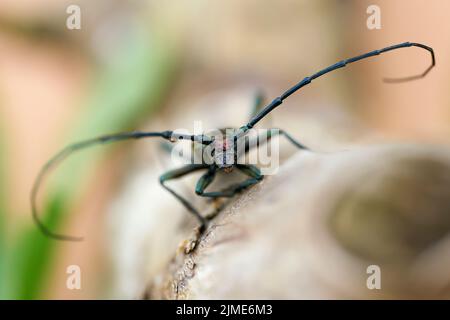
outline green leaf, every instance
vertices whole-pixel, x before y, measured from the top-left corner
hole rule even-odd
[[[24,233],[22,233],[12,249],[10,255],[9,276],[12,280],[13,288],[10,298],[23,299],[33,299],[42,298],[41,294],[45,287],[45,283],[48,278],[54,255],[56,246],[60,244],[44,235],[34,226],[29,225]],[[47,208],[47,217],[45,220],[46,225],[53,228],[59,225],[62,219],[63,205],[60,199],[54,198]]]
[[[6,212],[7,208],[6,199],[6,191],[5,184],[6,186],[5,166],[4,159],[1,155],[5,154],[5,147],[3,141],[4,135],[0,131],[0,299],[5,299],[8,295],[8,291],[9,286],[6,268],[7,257],[6,238]]]
[[[70,143],[94,136],[112,132],[127,130],[135,126],[142,116],[154,110],[161,102],[165,96],[175,69],[176,61],[170,50],[161,39],[140,29],[137,33],[127,40],[127,44],[120,48],[112,61],[100,68],[92,82],[92,88],[88,96],[78,125],[71,135]],[[42,298],[42,294],[45,289],[44,285],[51,269],[51,263],[57,244],[64,245],[53,240],[45,238],[35,226],[22,232],[14,250],[14,254],[16,289],[15,297],[26,299]],[[66,216],[67,210],[77,192],[86,180],[89,174],[107,150],[101,147],[93,150],[81,158],[75,157],[77,161],[69,161],[55,172],[55,179],[50,181],[49,192],[45,192],[45,204],[40,212],[40,217],[49,229],[58,232]]]

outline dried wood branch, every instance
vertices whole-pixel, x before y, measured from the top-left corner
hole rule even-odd
[[[237,198],[215,218],[206,232],[200,236],[198,245],[189,252],[190,241],[184,242],[184,250],[179,250],[159,273],[150,277],[144,297],[156,299],[236,299],[283,298],[292,299],[317,298],[450,298],[450,236],[450,150],[441,148],[415,145],[391,145],[387,146],[373,146],[327,154],[299,152],[280,168],[276,175],[266,177],[263,182]],[[381,273],[381,290],[367,288],[367,268],[371,265],[379,266]]]

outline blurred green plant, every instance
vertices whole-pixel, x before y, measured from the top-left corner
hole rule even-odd
[[[178,61],[167,39],[149,31],[145,28],[136,28],[135,33],[127,39],[126,43],[116,50],[113,60],[99,66],[95,75],[78,123],[67,141],[71,142],[106,133],[127,130],[134,127],[143,116],[154,110],[163,100],[168,91]],[[44,298],[45,286],[54,259],[56,246],[64,244],[43,236],[35,225],[27,224],[6,246],[5,220],[7,216],[4,190],[5,180],[0,178],[0,299],[35,299]],[[40,216],[48,228],[58,231],[63,222],[71,202],[89,176],[92,170],[109,148],[99,147],[82,158],[61,167],[45,193],[45,202],[40,211]],[[0,163],[0,174],[5,165]],[[5,151],[0,149],[0,155]]]
[[[6,205],[5,168],[6,166],[4,162],[5,158],[1,156],[5,154],[5,149],[4,142],[2,138],[4,137],[3,132],[0,132],[0,295],[0,299],[4,299],[7,295],[8,290],[7,289],[8,284],[6,274],[6,233],[7,231],[5,227],[6,223]],[[0,128],[4,128],[3,127],[0,122]]]

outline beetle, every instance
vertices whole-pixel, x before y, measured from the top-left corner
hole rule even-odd
[[[152,132],[134,131],[106,135],[72,144],[68,146],[58,153],[45,164],[40,171],[34,183],[31,193],[31,204],[33,219],[40,230],[46,235],[54,239],[70,241],[79,241],[83,238],[55,233],[47,228],[39,218],[36,202],[37,193],[45,175],[54,167],[74,152],[96,145],[133,139],[139,139],[155,137],[164,139],[173,143],[182,140],[187,140],[209,149],[210,158],[199,163],[190,163],[180,168],[169,171],[160,176],[160,182],[162,186],[184,205],[184,207],[200,222],[200,232],[206,229],[209,219],[205,217],[184,198],[166,185],[167,181],[179,178],[193,172],[205,171],[196,184],[195,192],[198,196],[210,198],[230,198],[261,181],[264,176],[256,165],[248,164],[240,164],[236,161],[240,153],[238,146],[243,145],[243,153],[247,152],[253,147],[247,139],[244,143],[240,143],[248,134],[253,127],[273,110],[283,103],[287,98],[317,78],[355,62],[387,52],[402,48],[417,47],[428,51],[431,56],[431,64],[425,71],[418,75],[402,78],[384,79],[384,81],[393,83],[413,80],[425,77],[436,64],[433,48],[420,43],[410,42],[405,42],[373,51],[340,61],[321,70],[305,78],[263,107],[262,98],[257,98],[254,107],[255,111],[248,123],[237,129],[222,130],[219,138],[204,134],[197,135],[180,133],[173,131]],[[219,171],[230,173],[235,168],[249,177],[240,183],[233,184],[221,190],[205,192],[207,188],[212,182]],[[304,150],[308,149],[285,131],[277,129],[268,129],[267,134],[268,140],[275,135],[281,135],[298,148]]]

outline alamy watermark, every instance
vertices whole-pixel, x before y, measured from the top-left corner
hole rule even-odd
[[[366,273],[370,275],[367,279],[366,284],[366,285],[369,290],[373,290],[375,289],[380,290],[381,288],[381,270],[379,266],[377,265],[369,265],[366,270]]]
[[[171,153],[172,161],[177,162],[181,161],[184,164],[195,164],[214,165],[226,171],[236,165],[257,165],[260,169],[262,175],[271,175],[276,174],[279,166],[279,141],[280,129],[249,129],[244,132],[240,131],[242,129],[223,129],[203,130],[201,121],[194,121],[194,135],[204,137],[205,141],[200,141],[188,146],[181,144],[175,144]],[[189,135],[189,131],[185,129],[178,129],[174,131],[174,141],[179,140],[175,138],[182,134]]]
[[[72,290],[81,290],[81,268],[77,265],[69,265],[66,269],[66,274],[70,275],[66,278],[66,285],[67,289]]]
[[[67,29],[72,30],[80,30],[81,28],[81,10],[80,6],[74,4],[70,5],[66,8],[66,13],[70,15],[66,18],[66,25]]]
[[[366,21],[367,28],[370,30],[381,29],[381,10],[379,6],[375,5],[371,5],[367,7],[366,12],[369,16]]]

